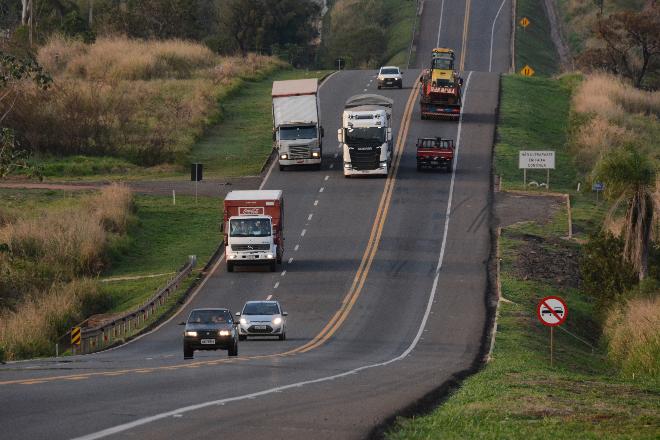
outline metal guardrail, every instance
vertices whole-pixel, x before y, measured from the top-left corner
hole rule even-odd
[[[85,320],[76,327],[81,327],[81,342],[79,347],[70,344],[70,331],[61,338],[58,347],[65,351],[69,349],[75,354],[85,354],[104,349],[122,342],[134,335],[148,324],[159,308],[165,304],[170,296],[178,289],[181,283],[192,271],[196,264],[196,256],[190,256],[189,260],[165,286],[159,290],[148,300],[138,308],[124,313],[100,325],[92,327],[86,326],[90,319]]]

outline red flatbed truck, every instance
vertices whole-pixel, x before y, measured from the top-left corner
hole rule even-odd
[[[454,141],[451,139],[444,139],[440,137],[430,137],[426,138],[418,138],[416,145],[417,169],[419,171],[425,168],[443,168],[448,172],[452,171],[454,155]]]
[[[284,251],[283,222],[284,199],[282,190],[253,190],[251,191],[232,191],[227,194],[224,203],[224,215],[223,222],[225,246],[225,255],[228,272],[233,272],[235,265],[268,265],[271,272],[275,271],[278,263],[282,261]]]

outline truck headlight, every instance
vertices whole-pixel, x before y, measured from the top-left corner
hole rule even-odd
[[[229,330],[221,330],[218,332],[219,336],[224,336],[224,337],[232,335],[231,334]]]
[[[387,161],[380,161],[380,167],[383,168],[387,166]]]
[[[280,159],[284,160],[288,159],[288,154],[281,154],[280,157]]]
[[[267,254],[267,259],[273,259],[273,254]]]
[[[233,254],[229,254],[228,257],[228,259],[235,259],[235,255]]]
[[[320,157],[320,153],[318,152],[312,152],[312,156],[313,158],[317,158]]]
[[[185,331],[185,336],[195,337],[197,336],[197,332],[195,331]]]
[[[348,163],[344,163],[344,168],[349,169],[353,168],[352,167],[351,163],[350,162]]]

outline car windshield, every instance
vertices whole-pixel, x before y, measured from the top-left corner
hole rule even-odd
[[[232,219],[230,222],[230,236],[235,237],[266,237],[271,235],[271,227],[270,220],[263,218],[256,219]]]
[[[381,69],[381,74],[399,74],[399,70],[396,68],[385,68]]]
[[[243,315],[272,315],[279,314],[280,312],[278,305],[274,303],[263,303],[258,302],[254,303],[247,303],[243,310]]]
[[[193,310],[188,319],[188,323],[199,324],[218,324],[233,323],[231,313],[227,310]]]
[[[280,127],[280,139],[283,140],[312,139],[317,138],[317,130],[315,125],[311,125],[309,126],[283,127]]]
[[[452,70],[453,68],[453,64],[452,60],[448,59],[440,58],[435,58],[433,61],[433,68],[435,69],[448,70]]]
[[[381,143],[383,143],[385,139],[385,128],[381,127],[368,127],[364,128],[350,128],[346,130],[346,143],[357,142],[364,142],[375,141]]]

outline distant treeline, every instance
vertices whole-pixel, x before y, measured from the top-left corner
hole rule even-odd
[[[44,44],[53,33],[59,33],[91,42],[100,36],[124,35],[131,38],[150,39],[179,39],[203,42],[211,49],[221,54],[245,54],[250,51],[265,54],[277,54],[294,64],[307,64],[314,60],[314,46],[317,42],[321,7],[318,0],[20,0],[2,3],[0,10],[0,31],[12,31],[14,44]]]

